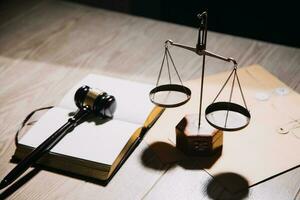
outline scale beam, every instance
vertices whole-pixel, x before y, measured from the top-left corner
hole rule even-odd
[[[166,40],[165,43],[165,45],[170,45],[185,49],[193,52],[201,56],[203,56],[203,55],[219,59],[227,62],[231,62],[233,63],[236,68],[238,66],[237,61],[233,58],[229,57],[225,57],[215,53],[207,50],[205,49],[201,50],[197,50],[197,48],[181,44],[173,42],[172,40]]]

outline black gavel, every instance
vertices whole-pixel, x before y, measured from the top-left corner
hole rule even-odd
[[[78,109],[74,116],[70,117],[66,123],[62,126],[42,143],[36,148],[27,156],[21,161],[18,164],[0,183],[0,189],[4,188],[15,180],[33,164],[39,159],[41,158],[43,154],[47,152],[51,149],[68,133],[74,129],[77,125],[85,120],[88,115],[92,114],[103,119],[112,118],[114,113],[116,109],[116,101],[113,95],[109,95],[105,92],[95,89],[93,89],[88,86],[83,86],[77,90],[75,94],[74,99]]]
[[[95,115],[102,118],[112,118],[114,113],[116,109],[116,102],[115,97],[97,89],[93,89],[88,86],[83,86],[77,90],[74,97],[74,100],[76,104],[79,109],[78,111],[82,110],[86,110],[93,113]]]

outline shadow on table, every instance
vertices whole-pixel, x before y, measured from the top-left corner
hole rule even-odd
[[[152,144],[145,150],[144,149],[141,159],[144,166],[150,168],[160,170],[164,169],[163,168],[153,165],[148,155],[154,153],[157,157],[163,164],[176,165],[176,164],[186,169],[192,170],[203,169],[207,169],[211,168],[221,155],[222,153],[222,148],[217,149],[215,153],[213,155],[209,156],[203,156],[199,157],[193,156],[187,156],[185,155],[175,147],[168,143],[164,142],[156,142]]]
[[[158,158],[160,162],[164,164],[168,164],[170,168],[171,168],[177,165],[189,170],[201,170],[210,169],[218,160],[222,153],[222,148],[216,150],[215,154],[211,156],[202,156],[197,157],[195,156],[191,157],[185,155],[175,147],[168,143],[164,142],[155,142],[146,149],[143,152],[141,159],[144,166],[150,168],[157,170],[165,170],[161,166],[156,164],[158,163],[153,161]],[[242,199],[248,196],[249,190],[249,186],[248,182],[245,178],[240,175],[233,173],[224,173],[215,175],[211,178],[207,184],[207,194],[210,198],[215,199],[226,199],[235,200]]]
[[[207,187],[207,193],[210,198],[214,199],[218,199],[239,200],[244,198],[248,196],[249,190],[249,184],[247,180],[245,178],[238,174],[234,173],[219,173],[221,174],[214,175],[212,179],[208,182]],[[219,188],[223,192],[217,192]]]

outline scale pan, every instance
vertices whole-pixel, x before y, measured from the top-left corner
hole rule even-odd
[[[206,119],[210,125],[220,130],[227,131],[235,131],[240,130],[244,128],[249,124],[251,116],[248,110],[240,105],[234,103],[228,102],[218,102],[210,104],[206,109],[205,114]]]
[[[151,102],[158,106],[168,108],[181,106],[182,105],[189,101],[191,97],[191,90],[188,88],[182,85],[172,84],[168,84],[164,85],[161,85],[156,87],[150,91],[149,95]]]

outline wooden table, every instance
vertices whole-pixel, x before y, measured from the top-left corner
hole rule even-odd
[[[15,165],[9,162],[14,152],[14,136],[18,126],[27,114],[38,107],[56,104],[70,87],[88,73],[99,73],[154,84],[163,54],[163,43],[167,39],[186,44],[194,45],[197,37],[197,29],[133,16],[85,6],[65,1],[51,1],[43,0],[18,5],[14,8],[17,14],[13,15],[7,14],[5,19],[0,20],[0,128],[0,178],[4,177]],[[265,182],[252,187],[246,193],[239,195],[233,195],[226,192],[219,184],[209,184],[212,180],[211,176],[202,170],[188,170],[178,166],[165,166],[159,161],[154,153],[150,151],[145,154],[146,143],[142,142],[113,179],[106,187],[96,184],[42,170],[31,170],[26,177],[6,190],[2,190],[1,198],[6,197],[13,199],[164,199],[208,199],[225,198],[229,199],[245,197],[249,199],[300,199],[299,189],[300,185],[300,167]],[[293,48],[212,32],[208,32],[208,49],[218,53],[236,58],[241,67],[253,64],[260,64],[292,88],[300,93],[300,49]],[[173,53],[183,80],[198,78],[200,74],[201,58],[179,49]],[[211,59],[207,59],[206,74],[212,74],[230,69],[231,65]],[[144,162],[150,162],[155,165],[157,170],[145,167]]]

